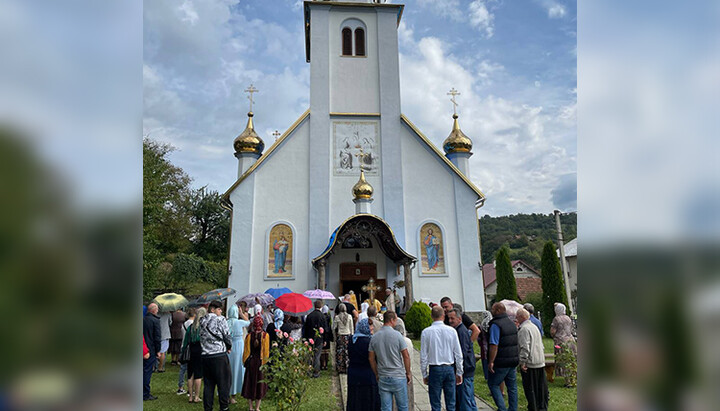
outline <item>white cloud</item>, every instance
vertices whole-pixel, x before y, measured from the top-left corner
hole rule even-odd
[[[486,38],[492,37],[494,32],[493,22],[494,18],[493,14],[489,12],[484,0],[474,0],[468,7],[470,23],[473,27],[484,33]]]
[[[475,155],[470,159],[471,179],[489,197],[483,212],[495,215],[523,212],[550,212],[555,206],[552,202],[569,198],[569,183],[560,177],[575,172],[577,159],[565,148],[568,138],[574,139],[573,105],[565,107],[558,113],[548,112],[541,106],[533,106],[490,95],[482,96],[479,92],[485,82],[492,82],[493,78],[504,71],[502,66],[487,59],[476,65],[450,54],[446,44],[434,37],[425,37],[416,42],[416,51],[400,55],[400,68],[403,111],[439,148],[450,130],[452,109],[446,93],[452,86],[460,91],[458,113],[463,131],[473,139]],[[559,181],[564,182],[559,193]]]
[[[539,3],[547,12],[549,18],[562,18],[566,16],[567,12],[565,6],[558,2],[554,0],[536,0],[536,3]]]
[[[441,1],[435,0],[418,0],[418,5],[424,8],[428,8],[442,17],[445,17],[458,22],[464,21],[465,19],[459,0],[445,0]]]

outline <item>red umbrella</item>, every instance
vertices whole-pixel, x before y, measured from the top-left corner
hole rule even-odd
[[[313,309],[313,304],[310,299],[301,294],[295,293],[287,293],[282,295],[275,300],[275,306],[283,310],[286,315],[299,316],[309,314]]]

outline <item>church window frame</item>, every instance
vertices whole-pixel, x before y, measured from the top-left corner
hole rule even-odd
[[[266,281],[280,281],[295,280],[297,275],[296,246],[297,230],[293,224],[286,220],[276,220],[271,223],[265,233],[265,243],[263,247],[264,252],[262,261],[263,263],[263,279]],[[273,229],[279,225],[285,225],[289,227],[291,231],[292,239],[291,243],[292,247],[291,260],[291,271],[289,276],[275,276],[269,274],[268,260],[270,252],[270,237]]]
[[[418,264],[416,264],[416,268],[418,277],[431,278],[437,278],[450,277],[450,273],[452,268],[447,254],[448,244],[447,230],[445,228],[438,220],[432,219],[427,219],[420,222],[416,231],[416,241],[417,247],[416,254],[418,257]],[[437,226],[441,232],[443,252],[443,261],[445,272],[443,273],[423,273],[422,262],[422,227],[429,223],[431,223]]]
[[[349,18],[344,20],[340,26],[340,57],[346,57],[363,58],[367,57],[368,50],[367,49],[367,26],[363,21],[357,18]],[[349,33],[350,50],[348,50],[346,33]],[[358,53],[359,50],[362,54]]]
[[[365,57],[366,53],[365,42],[365,30],[361,27],[359,27],[354,30],[354,38],[355,56],[360,57]]]
[[[353,55],[353,35],[352,30],[348,27],[344,27],[341,32],[342,56],[347,57]]]

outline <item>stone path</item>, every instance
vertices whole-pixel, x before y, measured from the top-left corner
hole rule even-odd
[[[427,387],[422,380],[422,375],[420,371],[420,353],[413,348],[414,352],[411,359],[411,368],[413,375],[414,403],[416,411],[431,411]],[[342,401],[343,405],[346,403],[347,387],[347,374],[339,374]],[[481,399],[476,394],[475,398],[479,411],[490,411],[495,409]],[[445,410],[444,404],[442,409]]]

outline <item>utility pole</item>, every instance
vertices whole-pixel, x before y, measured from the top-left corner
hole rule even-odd
[[[573,310],[572,307],[572,303],[566,259],[565,260],[564,245],[562,230],[560,220],[560,214],[561,214],[559,210],[554,210],[558,237],[558,244],[560,257],[561,269],[563,274],[565,290],[567,298],[568,304],[568,314],[572,314]]]

